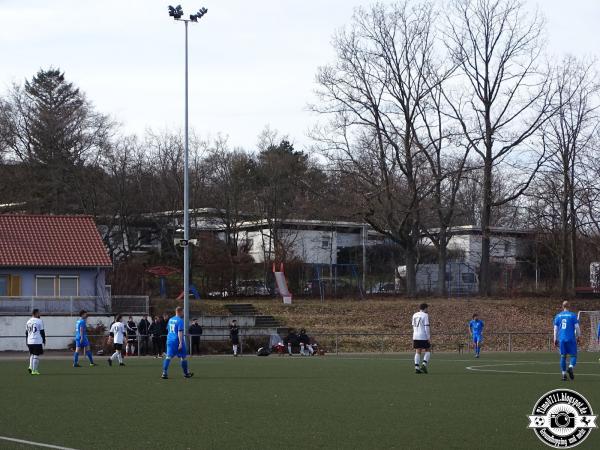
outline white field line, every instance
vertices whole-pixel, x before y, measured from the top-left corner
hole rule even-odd
[[[41,443],[30,441],[13,438],[2,436],[0,436],[0,440],[8,441],[22,444],[27,445],[48,448],[63,450],[77,450],[72,448]]]
[[[558,363],[540,362],[510,362],[512,363],[495,364],[491,364],[472,366],[467,366],[466,370],[481,372],[503,373],[522,374],[549,375],[555,376],[560,373],[558,370],[553,372],[527,371],[510,370],[496,369],[488,369],[491,367],[504,367],[517,366],[525,364],[556,364]],[[578,373],[576,371],[576,377],[583,376],[600,377],[600,374]],[[582,362],[578,364],[598,364],[591,362]]]

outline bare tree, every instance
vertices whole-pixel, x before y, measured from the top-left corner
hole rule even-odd
[[[490,226],[494,209],[520,197],[530,184],[544,159],[543,153],[535,155],[532,146],[537,132],[556,110],[549,72],[541,66],[543,21],[536,15],[532,17],[527,16],[523,4],[517,0],[453,0],[447,19],[446,41],[451,57],[459,67],[457,83],[460,93],[447,97],[452,107],[452,117],[459,122],[464,137],[482,163],[482,203],[480,224],[482,231],[482,249],[480,269],[480,293],[485,296],[491,293],[490,270]],[[512,187],[507,195],[493,196],[493,180],[500,170],[511,172]]]
[[[597,81],[597,75],[593,69],[594,64],[586,64],[571,57],[566,57],[557,72],[555,83],[560,108],[557,113],[542,129],[543,143],[549,156],[548,162],[542,170],[540,197],[545,199],[549,205],[556,205],[552,209],[559,234],[559,274],[561,295],[574,294],[577,282],[577,237],[579,225],[578,212],[581,198],[592,198],[584,192],[596,184],[587,184],[585,173],[594,164],[589,164],[589,154],[594,137],[598,129],[598,94],[600,86]]]
[[[400,245],[404,251],[407,277],[407,295],[412,296],[416,294],[417,245],[420,238],[419,217],[421,200],[427,195],[428,186],[424,181],[425,158],[415,142],[415,123],[418,119],[421,104],[433,88],[427,80],[436,79],[431,63],[434,50],[433,22],[434,12],[431,4],[422,3],[409,7],[407,2],[393,5],[376,4],[367,9],[357,8],[352,25],[335,36],[333,44],[337,55],[337,62],[320,70],[317,77],[319,86],[318,95],[320,103],[312,109],[330,118],[329,124],[314,136],[336,169],[349,183],[355,208],[371,226]]]
[[[443,69],[441,66],[437,71],[439,78],[432,80],[430,93],[419,106],[419,115],[418,128],[414,128],[415,140],[416,144],[423,153],[427,162],[431,186],[431,192],[430,201],[433,207],[430,220],[422,220],[422,231],[431,241],[437,249],[438,257],[438,278],[437,293],[441,296],[446,296],[448,245],[452,237],[451,228],[455,223],[456,217],[456,205],[460,187],[464,180],[463,175],[470,168],[467,164],[470,151],[468,143],[461,147],[461,142],[455,138],[452,123],[447,118],[445,112],[448,107],[445,100],[444,85],[454,68]],[[426,208],[421,215],[426,215]]]

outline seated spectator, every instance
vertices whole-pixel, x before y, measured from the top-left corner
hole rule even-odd
[[[297,347],[299,343],[298,336],[295,331],[294,329],[290,329],[286,338],[284,342],[287,346],[288,351],[288,355],[292,356],[293,352],[293,347]]]
[[[298,337],[298,341],[300,345],[300,356],[314,356],[314,350],[309,337],[306,333],[306,329],[301,329],[300,333]]]

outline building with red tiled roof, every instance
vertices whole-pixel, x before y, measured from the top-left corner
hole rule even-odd
[[[86,297],[105,298],[107,294],[105,285],[106,271],[112,264],[93,218],[89,216],[67,216],[8,214],[0,214],[0,296],[39,297]]]

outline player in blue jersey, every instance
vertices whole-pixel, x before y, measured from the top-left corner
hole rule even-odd
[[[574,370],[577,360],[577,345],[581,333],[578,319],[576,314],[570,311],[570,306],[568,301],[564,301],[562,304],[563,311],[555,316],[554,323],[554,343],[560,352],[560,364],[562,375],[562,380],[566,382],[568,373],[570,379],[574,380]],[[567,356],[571,357],[567,368]]]
[[[471,335],[473,341],[475,352],[475,357],[479,359],[482,343],[483,337],[484,321],[480,320],[478,314],[476,313],[472,315],[472,319],[469,323],[469,331]]]
[[[161,377],[163,379],[168,379],[168,369],[172,358],[176,356],[181,359],[181,365],[185,378],[190,378],[194,375],[188,369],[187,352],[184,337],[183,307],[177,307],[175,311],[175,316],[169,319],[167,326],[167,337],[166,356],[163,362],[163,369]]]
[[[80,351],[84,351],[86,356],[89,360],[91,367],[95,366],[93,359],[92,353],[90,348],[90,344],[87,335],[87,311],[81,309],[80,314],[80,319],[76,322],[75,331],[75,348],[73,364],[74,367],[80,367],[79,362],[79,355]]]

